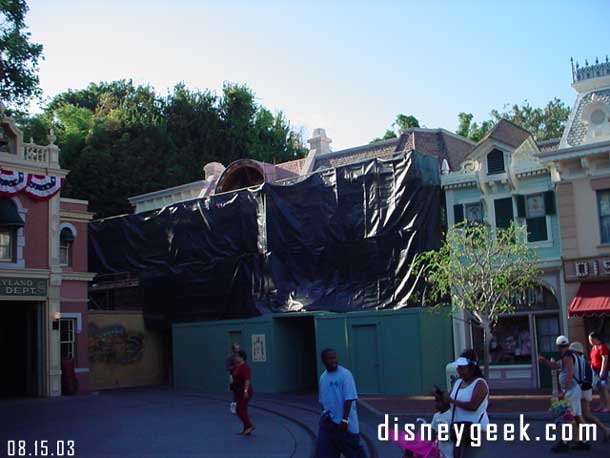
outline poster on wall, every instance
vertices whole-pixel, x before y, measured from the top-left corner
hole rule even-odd
[[[265,334],[252,334],[252,362],[266,362],[266,349]]]

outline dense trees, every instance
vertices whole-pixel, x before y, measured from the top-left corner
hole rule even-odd
[[[516,104],[509,108],[504,107],[504,111],[492,110],[491,114],[492,120],[483,121],[480,125],[472,121],[474,115],[467,113],[461,113],[458,115],[459,125],[456,133],[476,141],[480,140],[493,126],[499,119],[506,119],[513,122],[529,131],[534,137],[538,141],[561,137],[564,128],[570,112],[570,109],[561,100],[554,98],[544,107],[533,108],[527,100],[520,106]]]
[[[203,165],[208,162],[217,161],[227,165],[234,160],[247,157],[272,163],[286,161],[302,157],[305,153],[300,136],[292,130],[289,123],[281,112],[275,115],[255,102],[255,95],[247,86],[225,83],[221,96],[209,91],[191,90],[180,83],[165,97],[157,95],[151,87],[134,85],[132,81],[117,81],[108,83],[91,84],[85,89],[65,92],[53,98],[41,114],[33,116],[20,116],[17,120],[24,131],[25,139],[46,145],[48,128],[54,127],[60,149],[60,165],[70,171],[63,196],[90,200],[91,210],[99,217],[114,215],[131,211],[127,197],[203,179]]]
[[[561,136],[570,112],[569,108],[561,100],[554,98],[543,107],[533,108],[527,100],[521,105],[505,106],[502,111],[494,110],[490,111],[491,119],[486,120],[479,123],[473,121],[474,116],[470,113],[462,112],[458,114],[458,125],[456,133],[477,142],[486,135],[500,119],[507,119],[526,129],[539,141],[562,137]],[[420,127],[418,120],[414,117],[399,114],[396,121],[392,124],[392,129],[387,129],[383,137],[375,138],[372,142],[398,137],[396,131],[401,132],[407,128]]]
[[[29,102],[31,97],[40,95],[39,82],[37,73],[38,63],[42,53],[42,45],[30,42],[30,34],[26,31],[25,18],[28,8],[25,0],[0,0],[0,100],[15,107],[20,107]]]

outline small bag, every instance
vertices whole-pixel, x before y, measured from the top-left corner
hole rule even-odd
[[[236,402],[231,402],[230,405],[230,411],[232,414],[236,414]]]

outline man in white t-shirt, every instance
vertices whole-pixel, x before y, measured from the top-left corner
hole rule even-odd
[[[360,442],[358,417],[356,408],[357,392],[353,376],[349,370],[339,365],[337,361],[337,353],[332,349],[326,349],[322,352],[321,357],[326,369],[320,378],[319,393],[319,401],[322,406],[323,411],[320,423],[316,449],[316,458],[339,458],[341,453],[346,458],[365,458],[365,452]]]

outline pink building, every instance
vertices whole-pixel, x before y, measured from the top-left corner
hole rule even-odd
[[[0,348],[2,353],[3,369],[0,379],[0,397],[57,396],[62,394],[62,360],[69,356],[73,357],[80,392],[87,392],[89,382],[87,324],[87,285],[94,275],[87,273],[87,222],[93,217],[87,210],[87,202],[59,197],[67,171],[60,168],[58,160],[59,150],[51,133],[48,146],[25,143],[13,120],[5,116],[0,105],[0,305],[2,312],[0,323]]]

